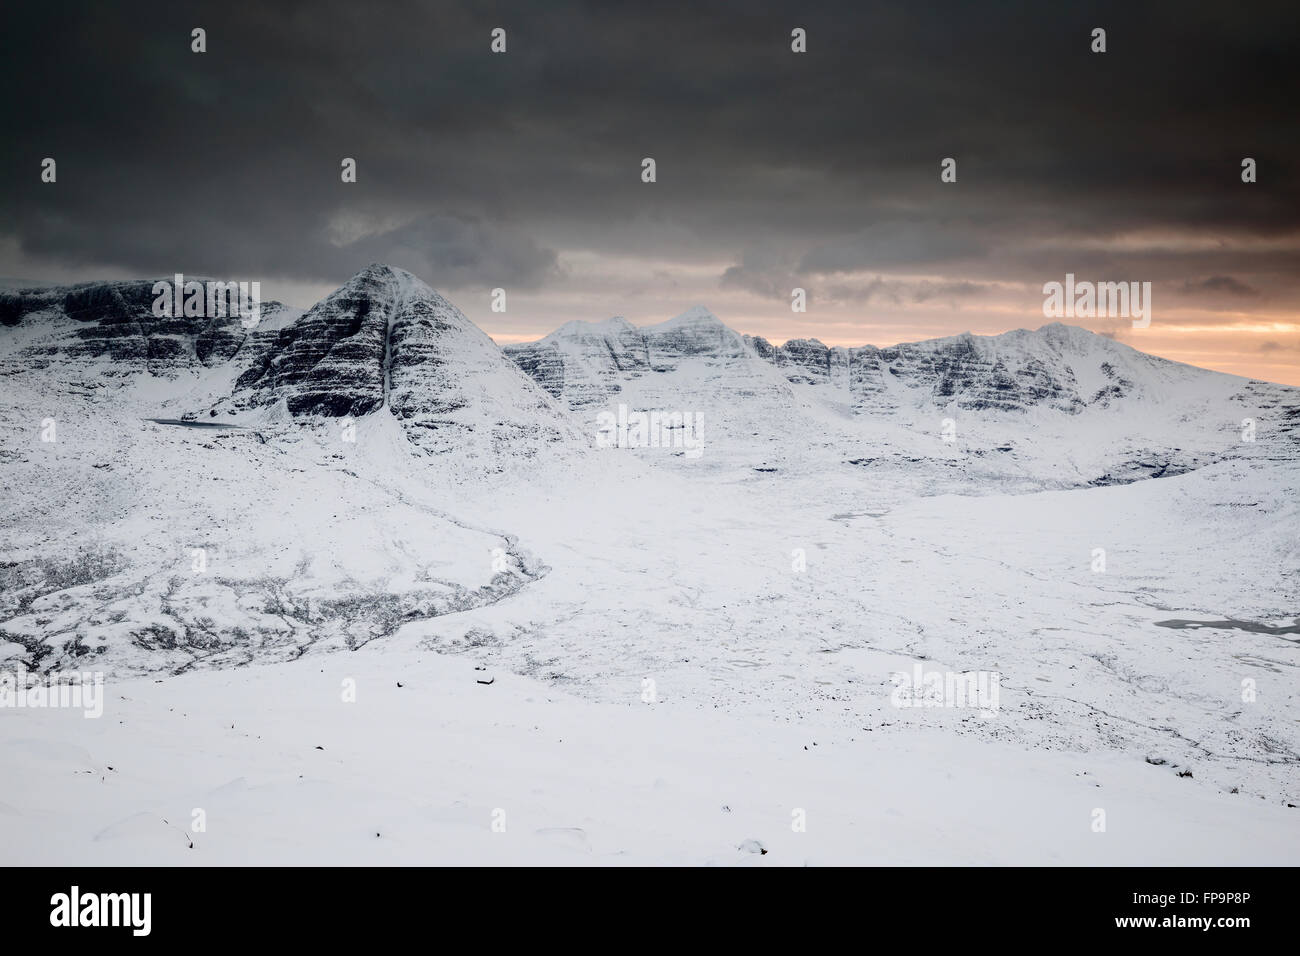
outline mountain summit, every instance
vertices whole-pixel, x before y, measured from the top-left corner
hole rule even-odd
[[[495,343],[445,298],[408,272],[376,263],[364,269],[295,322],[282,328],[259,362],[238,377],[230,402],[234,408],[251,408],[282,403],[291,416],[362,416],[386,408],[405,430],[409,439],[428,452],[446,453],[476,438],[497,442],[546,434],[557,438],[563,425],[558,411],[543,391],[509,361]]]
[[[0,336],[0,367],[12,372],[41,371],[40,388],[80,393],[82,382],[93,380],[100,399],[121,388],[114,401],[144,401],[143,413],[234,424],[265,424],[268,415],[303,421],[390,413],[412,443],[428,453],[462,452],[471,457],[551,443],[573,430],[554,402],[455,306],[412,274],[385,264],[371,264],[303,314],[272,302],[262,305],[263,320],[253,329],[243,328],[238,317],[198,318],[153,316],[150,279],[0,292],[0,320],[10,331]]]

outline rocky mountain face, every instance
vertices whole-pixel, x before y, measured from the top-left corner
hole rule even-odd
[[[320,638],[353,646],[411,620],[495,601],[542,574],[510,536],[442,514],[448,490],[461,487],[498,499],[531,482],[549,490],[578,479],[622,489],[626,478],[666,469],[665,482],[700,481],[721,488],[769,487],[773,503],[821,501],[830,520],[852,520],[906,495],[985,495],[1129,483],[1188,472],[1227,459],[1300,459],[1300,389],[1249,381],[1158,359],[1082,330],[1059,325],[989,337],[967,335],[889,347],[829,348],[813,339],[773,344],[736,333],[702,308],[645,328],[621,319],[570,323],[535,344],[500,348],[442,296],[400,269],[367,267],[306,313],[264,302],[260,324],[248,330],[239,319],[155,316],[151,280],[0,292],[0,485],[5,488],[6,549],[0,556],[0,625],[29,652],[63,660],[121,645],[191,657],[293,652]],[[690,455],[684,426],[664,425],[656,442],[597,452],[597,418],[618,405],[692,415]],[[464,557],[498,552],[509,558],[507,570]],[[359,439],[343,443],[338,425],[355,418]],[[194,550],[207,554],[214,575],[194,572]]]
[[[764,362],[791,384],[839,392],[858,413],[880,414],[917,406],[973,412],[1023,412],[1040,407],[1072,415],[1091,408],[1106,408],[1131,396],[1161,398],[1168,387],[1193,381],[1215,382],[1243,393],[1269,394],[1273,401],[1286,400],[1296,390],[1264,383],[1252,383],[1148,355],[1077,327],[1054,323],[1035,331],[1019,330],[996,336],[963,335],[886,347],[829,347],[815,339],[795,339],[776,346],[762,337],[736,334],[703,309],[696,309],[660,325],[638,328],[621,318],[602,323],[572,322],[537,342],[507,346],[505,352],[551,394],[575,409],[599,403],[649,372],[672,371],[685,356],[723,363]]]
[[[40,372],[40,388],[99,389],[113,382],[133,386],[152,379],[205,383],[168,400],[181,408],[177,417],[237,425],[254,416],[282,408],[291,421],[364,416],[387,409],[416,446],[430,454],[458,450],[473,458],[518,445],[525,455],[572,432],[560,408],[451,303],[408,273],[383,265],[369,266],[304,314],[275,303],[262,303],[259,324],[247,329],[239,317],[160,317],[153,314],[153,280],[4,291],[0,296],[0,375]]]
[[[283,400],[293,417],[319,415],[334,417],[366,415],[383,405],[389,326],[398,303],[393,276],[369,267],[291,324],[279,330],[268,348],[260,352],[236,381],[231,403],[236,408],[267,406]]]
[[[265,331],[245,328],[237,314],[215,317],[156,316],[153,311],[155,280],[131,280],[0,291],[0,325],[15,331],[0,338],[0,362],[11,363],[8,372],[47,367],[52,363],[109,364],[101,370],[108,381],[140,372],[170,377],[182,371],[213,367],[237,360],[248,361],[271,344]],[[261,303],[261,329],[275,325],[289,310],[276,301]]]
[[[536,343],[505,346],[505,353],[551,395],[561,399],[571,408],[580,409],[603,404],[621,391],[626,383],[651,375],[676,372],[684,359],[701,359],[724,363],[749,358],[744,338],[725,326],[707,310],[698,307],[661,324],[639,328],[619,316],[601,323],[571,322]]]
[[[783,346],[773,346],[761,337],[745,337],[758,354],[783,370],[789,381],[804,384],[825,384],[833,380],[835,372],[847,369],[849,352],[840,348],[832,349],[815,339],[798,339],[787,341]]]
[[[572,322],[536,343],[506,346],[504,352],[551,394],[576,409],[604,403],[609,396],[619,393],[625,383],[651,373],[673,372],[685,357],[741,358],[744,354],[743,340],[708,312],[699,307],[660,325],[638,328],[619,316],[602,323]]]
[[[776,347],[760,337],[744,337],[756,354],[780,368],[790,382],[815,385],[840,382],[848,388],[855,409],[881,411],[895,410],[903,397],[967,411],[1022,411],[1042,405],[1071,415],[1093,405],[1104,406],[1129,394],[1135,384],[1121,373],[1129,357],[1118,355],[1098,361],[1092,387],[1085,385],[1075,373],[1072,361],[1086,358],[1100,346],[1094,334],[1057,323],[1034,332],[1020,331],[992,337],[965,335],[880,348],[868,345],[856,348],[828,347],[817,340],[793,340]]]
[[[295,321],[280,329],[271,347],[259,354],[259,361],[239,376],[228,404],[216,407],[215,412],[272,406],[282,401],[290,416],[360,417],[386,407],[413,443],[429,453],[470,452],[472,447],[485,454],[521,443],[535,451],[536,444],[556,440],[566,433],[567,422],[548,396],[451,303],[407,272],[373,264]]]
[[[250,330],[235,316],[205,318],[155,316],[152,280],[107,282],[0,292],[0,373],[13,385],[91,395],[148,382],[175,382],[175,389],[145,388],[146,399],[168,394],[160,414],[239,425],[277,415],[290,422],[364,417],[386,410],[417,449],[483,463],[499,453],[531,455],[546,445],[591,445],[590,424],[574,425],[617,402],[703,413],[718,440],[797,446],[812,439],[853,449],[852,461],[877,461],[873,447],[889,443],[869,430],[882,421],[929,433],[945,418],[962,419],[963,434],[979,433],[984,422],[1010,422],[973,454],[991,455],[1016,438],[1019,417],[1035,414],[1034,428],[1070,434],[1069,420],[1110,411],[1130,417],[1107,423],[1127,446],[1120,474],[1171,474],[1205,462],[1204,449],[1237,443],[1236,431],[1255,415],[1268,448],[1289,456],[1300,441],[1300,390],[1208,372],[1151,356],[1084,330],[1057,324],[990,337],[965,335],[886,347],[831,348],[814,339],[796,339],[777,346],[758,336],[739,335],[701,307],[656,325],[638,327],[624,319],[569,323],[536,343],[498,347],[445,298],[406,272],[373,264],[305,313],[264,302],[259,323]],[[1216,433],[1213,442],[1181,438],[1187,421]],[[929,453],[924,445],[897,454],[910,461]],[[1112,468],[1097,466],[1096,481],[1112,480]],[[1169,447],[1148,461],[1143,448]]]
[[[492,529],[484,516],[457,517],[444,510],[450,488],[515,492],[534,474],[563,469],[583,452],[565,413],[449,302],[408,273],[372,265],[307,313],[263,306],[257,327],[245,330],[242,318],[157,317],[151,281],[11,291],[4,296],[0,342],[0,511],[6,531],[0,553],[0,652],[22,653],[33,666],[73,666],[101,656],[136,666],[173,668],[297,657],[310,646],[358,647],[407,624],[502,602],[547,571],[512,537]]]
[[[507,354],[551,394],[583,418],[625,403],[631,408],[693,411],[704,416],[716,450],[707,457],[715,463],[719,456],[766,473],[817,470],[829,451],[855,467],[941,476],[941,481],[983,478],[990,488],[1001,482],[1059,482],[1062,486],[1114,484],[1183,473],[1228,457],[1300,457],[1300,389],[1238,378],[1158,358],[1079,328],[1056,324],[992,336],[963,335],[886,347],[831,348],[814,339],[796,339],[777,346],[760,337],[737,334],[701,308],[661,324],[639,328],[620,318],[601,323],[572,322],[538,342],[506,347]]]

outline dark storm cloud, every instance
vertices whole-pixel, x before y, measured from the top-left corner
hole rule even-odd
[[[913,302],[923,302],[936,298],[944,297],[949,298],[961,298],[981,295],[987,290],[979,284],[965,281],[951,282],[931,282],[927,281],[918,284],[912,291]]]
[[[427,216],[413,222],[336,247],[333,258],[346,270],[358,256],[399,266],[418,275],[439,275],[448,286],[457,287],[492,282],[493,277],[504,283],[508,278],[510,285],[529,287],[544,280],[557,270],[555,251],[541,248],[528,237],[512,234],[483,223],[444,216]]]
[[[901,305],[908,302],[922,303],[936,299],[954,301],[984,295],[993,287],[967,281],[935,281],[929,280],[907,281],[885,279],[880,276],[872,276],[854,285],[832,282],[826,286],[827,297],[835,301],[866,305],[874,303]]]
[[[979,238],[978,230],[966,226],[938,228],[932,223],[897,219],[873,225],[870,229],[816,247],[803,257],[799,272],[830,274],[876,268],[936,267],[949,262],[980,256],[986,248]]]
[[[1281,283],[1297,272],[1294,246],[1264,243],[1260,250],[1114,253],[1034,246],[1038,239],[1105,240],[1136,229],[1283,240],[1300,229],[1296,59],[1300,14],[1294,4],[1212,4],[892,3],[813,5],[802,3],[354,3],[30,4],[9,12],[0,45],[6,69],[0,235],[28,256],[75,266],[109,265],[142,273],[251,274],[334,281],[377,258],[408,266],[438,286],[543,285],[557,273],[557,250],[584,249],[686,262],[708,254],[738,262],[719,281],[765,295],[788,294],[789,282],[867,269],[1019,280],[1107,267],[1179,280],[1227,273]],[[498,25],[509,31],[506,55],[489,53],[489,32]],[[1108,53],[1091,54],[1088,35],[1095,25],[1108,29]],[[38,182],[44,156],[58,159],[58,184]],[[957,158],[958,183],[939,183],[939,161]],[[789,52],[793,26],[807,28],[808,54]],[[339,182],[341,158],[357,158],[358,183]],[[1259,183],[1239,182],[1245,155],[1259,161]],[[639,182],[643,156],[658,160],[658,183]],[[190,53],[190,29],[207,29],[208,53]]]
[[[1228,295],[1250,297],[1260,295],[1258,290],[1230,276],[1213,276],[1199,281],[1188,280],[1185,284],[1185,291],[1196,292],[1224,293]]]
[[[783,254],[779,247],[758,248],[750,247],[741,255],[741,262],[726,269],[722,276],[722,285],[742,289],[767,298],[786,299],[791,295],[791,289],[799,285],[799,280],[795,274],[794,264],[787,253]]]

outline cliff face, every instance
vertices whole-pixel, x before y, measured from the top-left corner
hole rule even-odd
[[[505,353],[551,395],[561,399],[569,408],[580,409],[601,405],[620,393],[628,383],[649,375],[676,372],[684,359],[702,359],[725,363],[745,358],[749,353],[744,339],[706,310],[698,307],[662,324],[638,328],[619,316],[601,323],[572,322],[536,343],[505,346]]]
[[[232,400],[237,407],[265,406],[283,399],[291,415],[361,416],[382,406],[384,398],[384,366],[389,324],[398,305],[394,278],[373,267],[362,272],[287,327],[282,328],[237,381]]]
[[[416,445],[432,453],[452,452],[459,442],[480,452],[519,442],[526,446],[558,437],[566,428],[561,415],[540,386],[517,368],[494,343],[445,298],[406,272],[377,264],[367,268],[296,321],[280,330],[275,341],[237,381],[230,402],[236,408],[264,407],[283,400],[291,416],[360,417],[386,407]]]
[[[870,346],[849,350],[847,358],[857,407],[867,407],[875,400],[885,400],[891,380],[925,394],[937,405],[951,404],[958,409],[968,411],[1023,411],[1042,404],[1066,413],[1076,413],[1088,403],[1068,361],[1052,361],[1052,356],[1040,354],[1037,348],[1009,349],[967,334],[958,337],[879,349]]]
[[[650,350],[645,333],[620,317],[601,323],[572,322],[536,343],[505,346],[505,353],[552,396],[563,400],[569,407],[577,409],[602,404],[611,396],[620,392],[627,381],[637,378],[652,370]]]
[[[1016,411],[1043,404],[1068,413],[1076,412],[1093,400],[1122,397],[1128,383],[1109,366],[1112,381],[1103,394],[1088,396],[1081,390],[1068,363],[1053,364],[1026,348],[1018,354],[998,347],[993,341],[965,334],[953,338],[903,344],[882,349],[870,345],[856,348],[828,347],[816,339],[796,339],[776,347],[760,337],[745,338],[757,355],[781,369],[791,383],[815,385],[839,383],[849,389],[855,409],[892,410],[899,404],[889,393],[897,385],[922,395],[940,407],[950,403],[958,409]]]
[[[153,313],[155,280],[131,280],[0,291],[0,326],[17,327],[29,334],[16,341],[17,347],[4,358],[42,368],[52,362],[94,364],[109,363],[103,370],[109,380],[140,371],[166,377],[182,371],[214,367],[239,358],[246,362],[271,343],[264,330],[268,322],[273,325],[290,311],[277,302],[261,303],[259,328],[247,329],[237,315],[209,317],[157,316]]]
[[[964,335],[887,347],[829,347],[815,339],[794,339],[778,346],[760,336],[738,335],[700,308],[662,324],[638,329],[622,319],[597,324],[572,322],[536,343],[507,346],[505,352],[551,394],[576,409],[603,401],[646,372],[672,371],[686,357],[729,363],[750,359],[767,363],[794,385],[821,386],[844,393],[855,410],[887,412],[918,403],[965,411],[1017,412],[1042,407],[1073,415],[1087,407],[1108,407],[1140,390],[1139,381],[1212,374],[1146,355],[1088,332],[1058,324],[991,337]]]
[[[23,377],[26,372],[42,370],[41,387],[78,394],[88,387],[102,396],[116,385],[130,392],[168,397],[149,414],[234,424],[281,407],[291,420],[359,418],[387,410],[419,450],[435,454],[457,452],[493,471],[499,464],[487,460],[498,452],[528,458],[544,445],[573,435],[572,426],[549,396],[451,303],[407,272],[372,264],[305,313],[264,302],[256,326],[247,329],[239,317],[155,317],[153,279],[0,292],[0,322],[8,330],[0,340],[0,375]],[[161,379],[175,384],[160,391],[146,383]]]
[[[1082,329],[1056,324],[994,336],[963,335],[886,347],[829,347],[816,339],[794,339],[778,346],[761,337],[737,335],[704,310],[695,309],[663,324],[638,328],[621,319],[596,324],[572,322],[538,342],[506,348],[518,365],[570,409],[586,418],[624,403],[633,408],[692,411],[703,416],[716,447],[763,470],[807,468],[830,449],[854,466],[957,474],[1053,476],[1065,483],[1109,484],[1183,473],[1218,460],[1256,454],[1290,459],[1300,454],[1300,389],[1243,379],[1158,358]],[[1243,423],[1256,422],[1257,437],[1242,439]]]

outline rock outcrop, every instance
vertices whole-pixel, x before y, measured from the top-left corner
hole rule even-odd
[[[409,273],[385,265],[371,265],[279,333],[276,339],[236,382],[230,405],[237,409],[264,407],[283,401],[291,417],[361,417],[386,407],[416,445],[431,453],[504,448],[511,445],[530,446],[560,437],[567,424],[544,390],[511,362],[499,347],[450,302]]]
[[[154,315],[154,280],[131,280],[0,291],[0,326],[24,326],[33,332],[16,351],[5,354],[4,360],[42,368],[52,362],[93,364],[108,363],[101,371],[108,382],[141,372],[165,377],[187,370],[216,367],[236,359],[250,360],[253,351],[246,347],[259,338],[257,328],[247,329],[238,315],[188,317]],[[261,324],[274,323],[286,310],[279,302],[263,302],[260,308]],[[190,281],[205,283],[211,280],[190,277]]]
[[[1204,373],[1123,346],[1081,329],[1054,324],[1032,332],[1023,330],[990,337],[963,335],[886,347],[829,347],[816,339],[792,339],[778,346],[759,336],[739,335],[698,307],[664,324],[638,328],[620,318],[601,323],[572,322],[538,342],[507,346],[506,353],[549,393],[576,409],[604,402],[627,383],[649,372],[670,371],[686,356],[728,364],[749,359],[773,365],[789,383],[843,391],[850,406],[861,412],[889,412],[916,403],[964,411],[1021,412],[1041,406],[1072,415],[1088,407],[1106,407],[1131,395],[1142,377],[1159,379]]]

